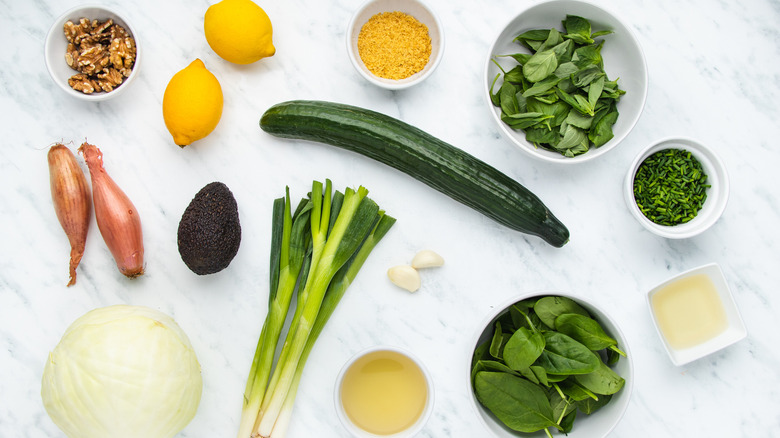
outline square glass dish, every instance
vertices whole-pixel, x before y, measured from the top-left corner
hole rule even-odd
[[[647,294],[647,302],[654,325],[670,358],[675,365],[680,366],[714,353],[745,338],[748,333],[722,271],[715,262],[683,272],[651,289]]]

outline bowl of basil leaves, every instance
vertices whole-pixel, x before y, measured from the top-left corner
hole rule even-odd
[[[599,6],[577,0],[550,0],[528,7],[511,19],[499,33],[489,51],[484,70],[484,91],[490,110],[502,133],[520,149],[539,159],[559,163],[579,163],[601,156],[618,145],[631,131],[640,117],[646,100],[648,85],[647,65],[640,43],[631,28],[613,14]]]
[[[625,337],[614,320],[590,299],[567,293],[552,292],[515,297],[494,310],[480,327],[473,341],[469,366],[469,392],[477,415],[494,436],[501,438],[562,436],[595,438],[607,436],[620,421],[628,405],[633,385],[633,362]]]

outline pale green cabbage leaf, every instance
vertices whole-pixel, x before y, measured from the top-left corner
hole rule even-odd
[[[55,424],[70,438],[171,438],[183,429],[193,418],[200,402],[202,391],[201,367],[187,335],[171,317],[157,310],[141,306],[115,305],[92,310],[74,321],[50,355],[43,372],[41,395],[45,409]]]

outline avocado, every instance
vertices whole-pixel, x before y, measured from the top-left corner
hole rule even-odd
[[[183,213],[178,229],[178,249],[184,263],[195,273],[199,275],[205,275],[218,272],[226,268],[235,256],[239,248],[241,237],[241,231],[237,203],[232,193],[224,183],[218,182],[213,182],[208,184],[197,193]]]

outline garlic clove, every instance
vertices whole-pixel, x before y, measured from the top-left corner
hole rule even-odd
[[[421,282],[420,276],[417,270],[411,266],[407,265],[398,265],[390,268],[387,272],[388,277],[393,284],[410,292],[415,292],[420,288]]]
[[[410,265],[416,269],[435,267],[438,267],[444,265],[444,259],[440,255],[435,252],[431,250],[422,250],[415,255]]]

